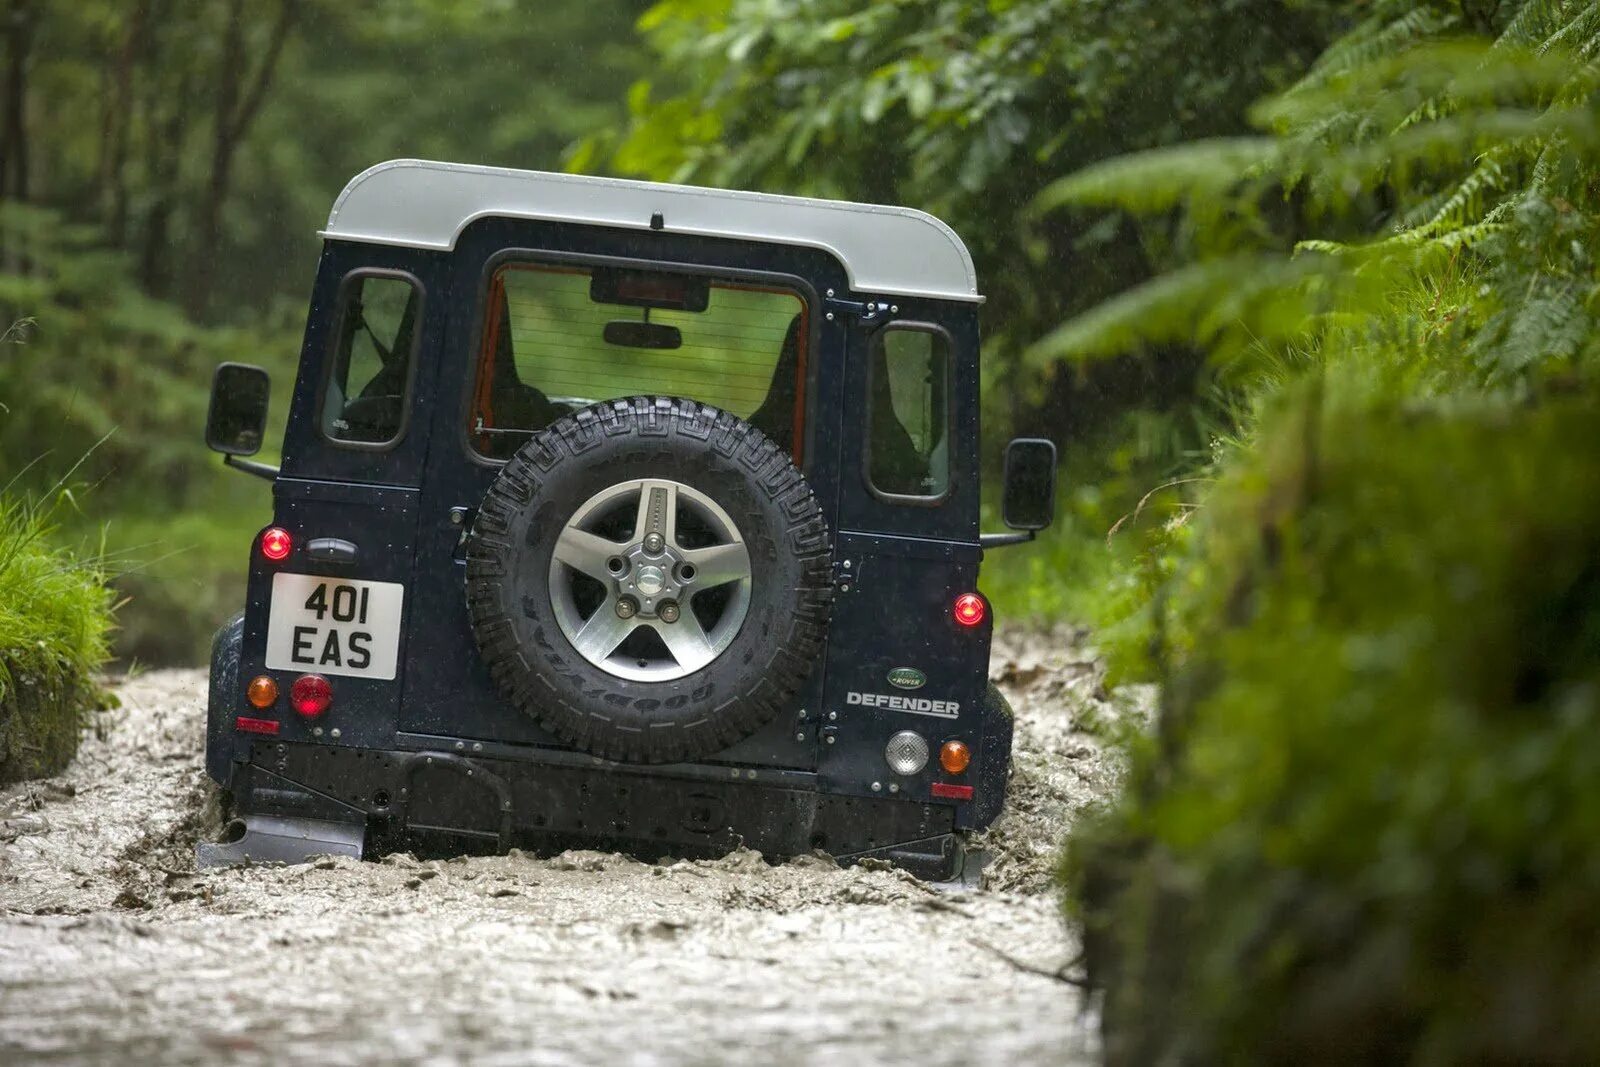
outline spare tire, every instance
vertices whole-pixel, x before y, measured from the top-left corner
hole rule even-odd
[[[755,427],[724,411],[681,398],[637,397],[597,404],[557,420],[517,451],[492,483],[474,520],[467,549],[467,601],[473,630],[490,675],[509,701],[569,744],[608,759],[647,762],[681,761],[709,756],[748,736],[786,707],[819,658],[832,602],[829,532],[813,492],[787,455]]]

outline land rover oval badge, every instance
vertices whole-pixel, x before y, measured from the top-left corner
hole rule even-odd
[[[901,689],[912,690],[920,688],[926,683],[926,677],[921,671],[911,667],[898,667],[893,669],[888,673],[887,678],[890,684]]]

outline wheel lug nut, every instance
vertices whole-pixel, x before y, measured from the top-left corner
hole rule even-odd
[[[662,621],[670,624],[676,622],[680,615],[680,607],[675,601],[667,600],[661,603],[657,609],[657,615]]]
[[[655,554],[661,552],[664,547],[664,539],[662,535],[658,533],[653,532],[644,537],[643,546],[648,553]]]
[[[622,597],[617,602],[615,606],[616,614],[621,618],[625,619],[630,618],[637,614],[638,610],[638,603],[631,597]]]

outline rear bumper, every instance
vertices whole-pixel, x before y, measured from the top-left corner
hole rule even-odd
[[[775,860],[822,850],[842,860],[879,857],[930,880],[962,878],[965,856],[955,806],[894,799],[830,795],[789,785],[741,781],[690,780],[639,773],[619,774],[609,767],[562,766],[431,751],[357,749],[261,739],[252,744],[248,762],[235,764],[230,784],[236,813],[251,825],[264,820],[303,820],[314,826],[344,825],[364,839],[363,852],[407,848],[424,853],[501,852],[514,846],[546,853],[574,847],[617,850],[651,862],[665,856],[714,857],[744,846]],[[312,854],[322,834],[308,836],[307,855]]]

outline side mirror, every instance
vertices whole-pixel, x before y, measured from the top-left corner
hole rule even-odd
[[[263,443],[270,393],[270,378],[266,371],[258,367],[239,363],[225,362],[217,367],[214,375],[205,433],[207,447],[229,456],[250,456],[259,451]]]
[[[1019,530],[1036,531],[1049,526],[1054,519],[1057,464],[1057,451],[1052,441],[1038,438],[1016,438],[1008,444],[1005,455],[1002,506],[1002,519],[1008,527]]]

